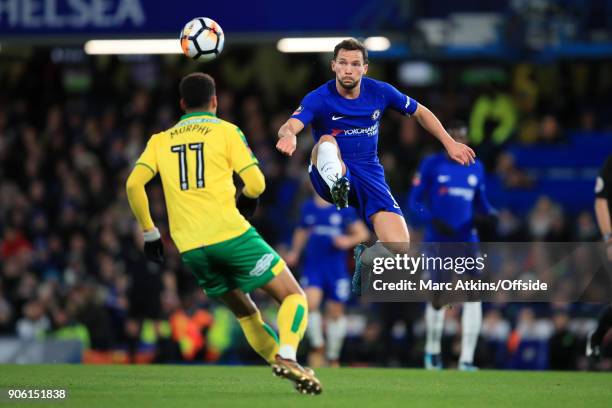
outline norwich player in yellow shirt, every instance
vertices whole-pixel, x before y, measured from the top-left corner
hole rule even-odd
[[[244,135],[238,127],[216,117],[217,101],[213,77],[202,73],[193,73],[183,78],[179,87],[181,108],[186,113],[174,127],[152,136],[126,182],[128,199],[133,212],[143,232],[145,244],[145,254],[149,260],[160,263],[164,260],[160,235],[151,218],[145,186],[156,174],[160,175],[166,202],[171,236],[181,254],[182,260],[192,271],[201,287],[208,295],[225,303],[236,316],[249,343],[272,367],[275,374],[293,381],[300,393],[317,394],[321,392],[321,386],[312,370],[301,367],[296,361],[296,351],[306,329],[308,318],[307,304],[304,293],[282,259],[260,236],[244,217],[251,217],[256,208],[257,198],[265,190],[265,181],[257,160],[249,148]],[[279,330],[279,336],[263,321],[260,312],[247,293],[259,287],[280,303],[277,321]],[[233,172],[238,173],[245,185],[236,203]]]

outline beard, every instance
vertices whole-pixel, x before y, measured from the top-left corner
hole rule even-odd
[[[350,79],[351,82],[350,83],[346,83],[341,79],[340,78],[339,83],[343,88],[347,90],[351,90],[355,88],[357,86],[358,82],[358,81]]]

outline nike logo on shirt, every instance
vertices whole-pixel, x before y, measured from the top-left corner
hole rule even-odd
[[[344,118],[344,116],[334,116],[333,114],[332,119],[333,120],[335,120],[333,121],[338,120]]]

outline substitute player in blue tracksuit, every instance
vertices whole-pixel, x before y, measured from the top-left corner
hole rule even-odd
[[[425,223],[424,243],[449,242],[476,243],[480,240],[474,225],[475,213],[479,214],[486,220],[493,223],[497,213],[487,199],[485,192],[485,170],[479,159],[469,166],[462,166],[451,160],[446,153],[438,153],[425,158],[414,178],[410,198],[410,210]],[[462,326],[462,344],[459,365],[460,370],[472,371],[476,369],[473,363],[473,358],[482,320],[481,301],[463,303]],[[444,317],[444,308],[427,303],[426,322],[427,334],[425,352],[425,368],[430,369],[441,369],[442,361],[440,356]],[[467,128],[462,122],[454,121],[448,127],[449,134],[460,142],[467,142]],[[476,252],[476,245],[459,248],[468,248],[468,251]]]
[[[338,209],[315,194],[313,198],[305,202],[301,209],[300,222],[293,235],[292,246],[285,259],[290,266],[296,265],[301,257],[302,265],[301,285],[304,289],[308,303],[309,317],[307,333],[312,349],[309,358],[309,365],[314,367],[321,366],[327,361],[332,366],[338,365],[341,349],[346,333],[346,319],[344,315],[344,304],[350,297],[350,277],[347,267],[347,250],[368,239],[369,232],[366,226],[358,217],[354,208]],[[324,300],[326,304],[325,327],[324,331],[323,317],[320,310]]]
[[[321,197],[340,208],[350,205],[356,208],[360,216],[375,232],[379,240],[385,243],[399,243],[397,253],[407,248],[409,241],[409,232],[399,206],[390,191],[384,177],[384,171],[378,159],[377,147],[380,119],[387,107],[409,116],[414,116],[426,130],[440,140],[451,158],[462,164],[472,163],[475,156],[473,150],[464,144],[454,141],[447,133],[434,114],[425,107],[387,83],[365,77],[368,67],[368,57],[365,45],[354,39],[347,39],[336,45],[330,67],[337,76],[305,96],[301,104],[289,119],[279,128],[277,149],[286,155],[292,155],[297,145],[296,135],[311,123],[316,144],[312,151],[309,173],[312,184]],[[371,267],[373,258],[380,255],[375,253],[381,246],[366,247],[361,245],[356,248],[356,278],[360,277],[361,263]],[[354,281],[353,290],[360,291],[360,281]]]

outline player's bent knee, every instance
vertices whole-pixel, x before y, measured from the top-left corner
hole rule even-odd
[[[337,146],[337,143],[334,136],[329,135],[323,135],[315,145],[312,150],[311,153],[311,164],[316,165],[318,156],[318,150],[320,145],[325,142],[329,142]],[[340,158],[340,155],[339,151],[338,149],[338,154]]]
[[[299,285],[288,268],[286,266],[278,275],[262,288],[265,291],[280,303],[288,296],[295,294],[298,294],[306,298],[305,293]]]
[[[256,307],[250,308],[246,307],[238,309],[230,308],[237,319],[238,318],[242,318],[254,315],[259,311]]]
[[[410,235],[405,221],[403,217],[396,213],[388,211],[380,211],[372,215],[370,219],[373,225],[376,234],[380,241],[388,243],[398,243],[409,244],[410,240]]]
[[[337,143],[335,137],[331,135],[322,135],[317,143],[320,144],[324,142],[330,142],[336,145],[337,145]]]

